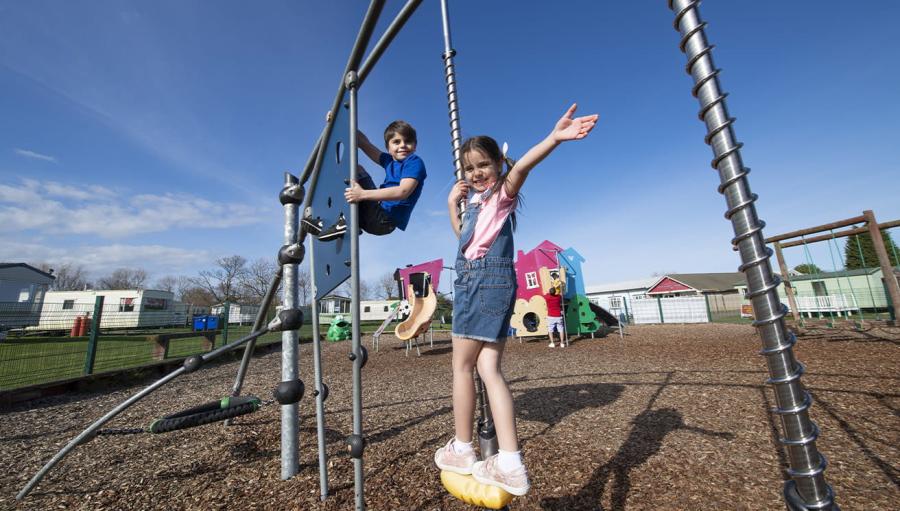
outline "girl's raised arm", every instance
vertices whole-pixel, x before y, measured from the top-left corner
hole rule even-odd
[[[510,171],[505,184],[507,195],[515,197],[524,183],[530,171],[553,151],[561,142],[585,138],[595,125],[600,115],[596,114],[574,118],[573,116],[578,104],[573,104],[560,119],[547,137],[530,149],[518,160]]]

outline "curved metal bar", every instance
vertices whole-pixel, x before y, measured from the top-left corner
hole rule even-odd
[[[359,69],[357,79],[359,88],[361,86],[384,52],[418,7],[423,0],[409,0],[404,6],[392,22],[385,31],[381,38],[377,41],[370,53]]]
[[[713,63],[711,49],[704,32],[705,23],[700,18],[698,8],[699,0],[668,0],[669,8],[675,12],[674,27],[682,36],[678,45],[688,58],[686,69],[693,79],[692,94],[701,102],[700,115],[707,128],[706,142],[712,147],[714,155],[711,165],[719,172],[720,180],[719,192],[725,196],[728,207],[726,217],[731,221],[735,235],[732,241],[739,252],[743,263],[740,268],[747,280],[748,292],[756,317],[762,319],[755,324],[762,341],[770,375],[768,382],[772,384],[783,433],[782,442],[785,446],[789,463],[788,473],[792,478],[785,487],[786,502],[791,510],[813,508],[833,511],[839,509],[834,502],[832,489],[824,479],[825,458],[816,449],[815,439],[818,429],[810,420],[807,413],[811,400],[800,380],[804,368],[794,357],[793,348],[794,338],[787,330],[783,319],[787,311],[779,302],[776,289],[780,280],[772,272],[762,230],[764,223],[758,218],[755,206],[757,196],[751,192],[747,178],[748,169],[743,165],[740,153],[741,143],[737,142],[733,129],[734,119],[728,113],[718,80],[721,71]],[[797,505],[795,495],[803,505]]]
[[[329,111],[332,113],[332,120],[327,123],[320,138],[320,142],[314,150],[316,154],[315,162],[311,170],[311,180],[307,192],[307,197],[303,205],[304,210],[310,205],[310,198],[314,195],[318,179],[318,173],[321,168],[324,153],[321,142],[328,140],[333,129],[335,114],[346,91],[345,78],[348,72],[357,70],[363,54],[371,38],[372,33],[385,4],[385,0],[372,0],[364,19],[341,78],[337,93]],[[299,183],[304,184],[309,176],[305,171]]]

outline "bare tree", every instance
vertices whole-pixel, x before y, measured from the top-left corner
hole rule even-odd
[[[197,306],[208,307],[218,304],[217,300],[206,290],[200,287],[186,287],[180,289],[180,302],[187,304],[191,304]]]
[[[312,294],[310,274],[308,268],[302,266],[298,266],[297,276],[299,291],[299,299],[300,305],[306,305],[311,304]]]
[[[388,272],[377,279],[376,284],[375,282],[373,293],[379,299],[388,300],[397,296],[398,290],[397,282],[394,278],[393,272]]]
[[[70,263],[66,263],[58,265],[54,265],[44,262],[39,263],[32,263],[30,265],[42,271],[53,274],[55,279],[51,286],[52,290],[64,291],[83,290],[93,286],[88,279],[86,270],[81,265],[77,265]]]
[[[126,289],[144,289],[148,275],[145,270],[138,268],[118,268],[109,275],[98,280],[97,287],[101,289],[119,290]]]
[[[275,274],[278,268],[276,263],[270,259],[266,258],[260,258],[251,263],[244,273],[240,277],[241,294],[244,299],[251,303],[261,303],[265,296],[272,278]]]
[[[241,302],[240,284],[247,271],[245,258],[238,255],[223,257],[216,260],[217,268],[210,270],[201,270],[197,278],[192,279],[192,283],[208,292],[213,298],[216,303],[237,302]]]
[[[370,300],[374,299],[375,286],[374,286],[367,281],[360,278],[359,286],[360,300]]]
[[[156,289],[175,293],[179,285],[179,278],[171,275],[167,275],[158,279],[152,286]]]

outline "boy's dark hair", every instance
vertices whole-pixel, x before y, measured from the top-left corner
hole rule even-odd
[[[388,125],[385,129],[384,134],[385,147],[387,147],[391,138],[398,134],[402,136],[408,141],[413,143],[417,143],[417,135],[415,130],[408,122],[401,120],[396,120]]]
[[[551,287],[548,292],[551,295],[556,295],[557,293],[557,291],[555,287]]]

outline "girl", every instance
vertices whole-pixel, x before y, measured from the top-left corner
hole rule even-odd
[[[448,198],[449,215],[452,227],[459,241],[456,269],[452,339],[453,402],[455,437],[435,453],[435,463],[439,468],[463,474],[470,474],[481,483],[497,486],[514,495],[524,495],[529,489],[528,477],[519,452],[512,397],[501,371],[501,360],[515,300],[516,277],[513,262],[513,232],[518,194],[530,171],[562,142],[583,139],[595,125],[599,115],[572,118],[577,106],[573,103],[546,138],[531,149],[516,163],[511,162],[500,150],[495,140],[486,136],[473,137],[465,141],[461,148],[465,180],[456,183]],[[476,366],[487,391],[499,444],[499,453],[478,463],[472,446],[475,400],[473,370]],[[459,219],[458,202],[469,197],[462,220]],[[501,173],[504,161],[508,170]]]

